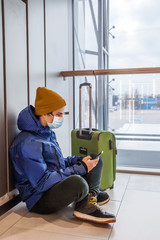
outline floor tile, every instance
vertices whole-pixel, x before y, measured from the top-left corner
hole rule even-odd
[[[122,200],[123,196],[129,180],[130,176],[130,174],[122,173],[117,173],[116,175],[116,179],[114,184],[114,188],[112,189],[108,189],[107,192],[110,196],[111,200],[120,201]]]
[[[156,191],[160,192],[160,176],[148,175],[132,174],[134,175],[131,175],[128,186],[127,187],[128,189],[139,190],[152,191]]]
[[[10,229],[0,237],[1,240],[3,239],[4,240],[36,240],[34,239],[43,240],[45,239],[50,240],[86,240],[90,240],[91,238],[83,237],[82,237],[71,235],[64,234],[60,233],[48,232],[35,230],[31,229],[27,229],[15,227],[13,227]],[[96,238],[95,238],[93,238],[91,239],[96,240]]]
[[[28,213],[28,211],[24,203],[20,202],[22,203],[20,203],[13,208],[11,209],[2,216],[1,215],[0,222],[0,235],[4,233],[6,231],[12,226],[26,214]]]
[[[112,213],[116,215],[117,215],[120,205],[120,202],[118,201],[114,201],[110,200],[108,203],[102,206],[101,205],[101,209],[102,209],[110,213]]]
[[[160,209],[159,205],[160,201],[160,192],[151,192],[136,190],[132,190],[128,189],[125,193],[117,218],[117,222],[114,224],[113,229],[111,233],[110,240],[143,240],[141,239],[149,240],[153,239],[155,240],[159,239],[160,233],[160,226],[159,221],[160,213]]]
[[[106,240],[110,233],[113,224],[99,224],[87,222],[77,219],[73,216],[73,208],[74,207],[70,206],[61,211],[57,212],[59,213],[46,215],[41,215],[33,213],[29,213],[20,220],[16,225],[16,227],[28,228],[29,229],[37,230],[60,233],[65,234],[71,234],[71,233],[76,236],[86,237],[100,239],[104,239]],[[120,204],[114,201],[109,203],[108,202],[108,207],[105,207],[107,210],[115,214],[117,212],[119,205]]]

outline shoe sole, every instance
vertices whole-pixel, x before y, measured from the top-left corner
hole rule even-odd
[[[114,218],[100,218],[89,215],[83,213],[77,212],[79,211],[74,211],[73,214],[75,217],[81,219],[97,223],[112,223],[116,222],[116,219]]]
[[[102,202],[97,202],[98,205],[101,206],[109,202],[110,200],[110,198],[108,198],[108,199]]]

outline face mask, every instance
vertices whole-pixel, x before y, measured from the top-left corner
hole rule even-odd
[[[62,126],[64,120],[63,117],[60,117],[54,116],[54,119],[52,123],[47,122],[48,126],[52,129],[58,128]]]

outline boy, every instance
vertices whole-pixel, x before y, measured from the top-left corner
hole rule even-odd
[[[15,184],[20,193],[22,201],[26,202],[28,210],[42,214],[52,213],[61,209],[73,202],[75,202],[75,208],[73,214],[75,217],[95,222],[106,223],[115,222],[115,215],[102,211],[97,204],[102,205],[109,201],[108,193],[99,191],[100,181],[102,172],[103,162],[101,157],[97,158],[95,154],[93,154],[84,158],[75,156],[64,158],[57,141],[55,133],[53,129],[60,127],[63,123],[64,107],[65,109],[66,104],[65,100],[57,93],[44,87],[39,87],[36,93],[35,108],[31,105],[22,110],[18,117],[18,127],[21,131],[15,139],[10,149],[11,159],[12,159],[14,168]]]

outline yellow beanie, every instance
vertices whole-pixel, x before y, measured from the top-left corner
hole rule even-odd
[[[35,114],[37,115],[41,115],[49,113],[54,111],[65,106],[66,104],[65,100],[57,93],[45,87],[38,87],[37,89],[35,103]]]

